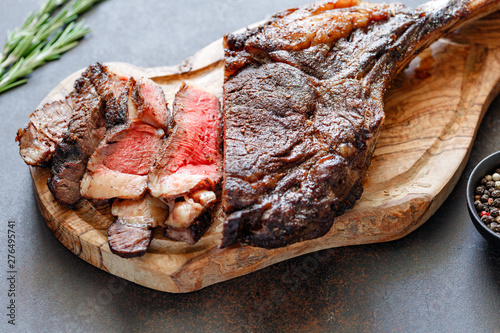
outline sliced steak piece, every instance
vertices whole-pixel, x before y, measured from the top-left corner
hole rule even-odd
[[[193,246],[202,237],[209,228],[213,221],[211,213],[213,206],[217,200],[216,195],[213,191],[204,190],[200,190],[182,198],[183,200],[171,202],[171,210],[167,220],[164,223],[165,229],[164,236],[170,239],[185,242]]]
[[[105,66],[98,62],[98,63],[89,66],[79,79],[75,83],[75,89],[77,93],[88,83],[92,84],[105,103],[105,113],[106,127],[110,128],[117,125],[125,123],[127,119],[127,112],[120,106],[120,96],[129,79],[128,77],[120,75],[111,71]]]
[[[137,119],[142,122],[157,128],[160,128],[167,131],[170,125],[170,113],[168,109],[166,99],[162,88],[151,80],[146,78],[141,78],[136,83],[131,94],[131,103],[135,104],[136,109]]]
[[[30,115],[30,121],[27,127],[23,129],[19,129],[16,138],[19,143],[20,149],[20,154],[25,162],[30,165],[37,166],[42,166],[46,164],[51,160],[57,144],[62,140],[63,134],[67,131],[73,111],[71,97],[70,95],[63,100],[47,103]]]
[[[261,26],[243,33],[225,36],[225,81],[224,85],[225,167],[223,194],[223,206],[228,218],[224,224],[222,248],[239,242],[266,248],[280,247],[300,241],[320,237],[330,230],[335,217],[352,207],[362,192],[361,180],[369,164],[384,118],[383,96],[388,85],[395,76],[418,52],[462,21],[479,13],[490,12],[499,6],[499,0],[467,1],[433,1],[412,11],[399,4],[372,4],[355,0],[342,1],[323,1],[277,14]]]
[[[114,200],[112,207],[112,214],[118,217],[116,221],[108,228],[108,242],[112,252],[122,257],[136,257],[144,255],[151,241],[152,233],[151,229],[163,223],[168,214],[168,207],[164,202],[157,198],[147,195],[138,200]]]
[[[120,197],[131,198],[138,198],[143,194],[146,188],[147,172],[141,175],[132,175],[122,170],[115,170],[104,165],[100,168],[99,163],[103,161],[110,161],[115,158],[111,163],[116,167],[121,164],[126,167],[126,159],[116,160],[124,156],[116,153],[111,147],[125,147],[132,141],[123,136],[149,132],[135,129],[128,131],[123,131],[120,136],[116,127],[120,125],[127,127],[134,121],[138,113],[134,109],[130,116],[127,102],[131,90],[137,90],[136,81],[117,74],[110,71],[107,67],[98,63],[89,67],[75,83],[75,91],[71,94],[71,99],[73,111],[68,128],[62,139],[57,145],[51,169],[52,177],[49,181],[49,187],[59,203],[70,206],[76,203],[80,198],[80,182],[84,175],[87,163],[108,130],[115,140],[125,142],[120,145],[113,141],[111,146],[102,149],[103,152],[112,155],[102,160],[98,156],[91,166],[93,175],[85,178],[84,191],[87,197],[97,199],[107,199],[118,193]],[[131,166],[147,154],[147,149],[152,149],[144,135],[138,135],[143,141],[139,142],[138,158],[130,160]],[[155,107],[160,94],[155,89],[149,89],[156,91],[146,96]],[[166,105],[161,105],[155,114],[164,113],[163,119],[168,119],[169,115],[166,109]],[[143,86],[156,86],[151,80],[144,80]],[[126,190],[131,196],[121,193]],[[129,185],[127,189],[123,188],[125,184]],[[120,183],[115,186],[117,179]],[[139,180],[136,176],[141,176]]]
[[[134,122],[126,126],[118,127],[108,135],[107,139],[92,155],[88,163],[86,172],[81,183],[81,195],[86,198],[103,200],[112,198],[137,199],[144,195],[147,188],[147,178],[159,149],[164,134],[163,130],[154,128],[148,125]]]
[[[144,255],[151,242],[152,235],[152,231],[151,227],[152,221],[146,218],[131,219],[125,222],[122,218],[118,218],[108,229],[108,243],[112,252],[121,257],[127,258],[138,257]]]
[[[171,116],[165,96],[162,88],[153,81],[146,78],[142,78],[136,81],[132,76],[124,87],[118,99],[120,104],[120,108],[127,116],[128,121],[138,121],[167,131],[171,124]]]
[[[78,104],[84,103],[91,98],[88,93],[97,95],[104,110],[104,116],[108,127],[123,123],[126,119],[126,110],[121,109],[118,98],[129,79],[112,72],[105,66],[97,62],[97,64],[89,66],[75,83],[75,89],[64,99],[46,104],[30,115],[30,121],[26,129],[19,129],[16,138],[20,146],[20,153],[27,164],[37,166],[45,166],[50,164],[57,145],[61,143],[73,119],[78,122],[82,116],[81,111],[82,106]]]
[[[86,166],[89,158],[105,135],[106,130],[105,123],[104,104],[102,99],[93,86],[89,84],[85,84],[81,89],[79,93],[74,95],[73,100],[73,113],[68,130],[63,137],[62,141],[57,145],[54,155],[51,167],[51,178],[47,180],[49,188],[56,199],[60,204],[65,205],[72,206],[81,198],[80,193],[80,182],[85,172]]]
[[[175,125],[172,132],[164,145],[162,153],[149,176],[148,186],[153,196],[167,198],[175,198],[190,192],[194,189],[204,189],[209,188],[213,189],[222,176],[222,159],[219,152],[220,140],[220,122],[219,101],[214,95],[195,88],[183,85],[175,97],[173,105],[173,118]]]
[[[118,199],[113,202],[111,211],[112,215],[125,219],[140,218],[142,217],[148,219],[152,222],[150,227],[156,227],[162,225],[168,215],[169,210],[168,205],[158,198],[155,198],[147,194],[145,196],[137,200],[125,199]]]
[[[165,235],[171,239],[180,240],[193,244],[201,237],[211,223],[211,219],[200,218],[213,204],[216,198],[215,189],[222,176],[221,166],[222,160],[220,152],[220,116],[218,99],[213,95],[183,84],[175,97],[173,105],[173,116],[175,127],[164,145],[162,152],[149,176],[148,187],[153,197],[163,197],[170,205],[170,214],[165,224],[167,228]]]

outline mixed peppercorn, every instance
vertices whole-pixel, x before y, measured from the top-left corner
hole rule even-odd
[[[500,234],[500,168],[497,168],[493,174],[487,175],[481,179],[481,184],[477,187],[475,191],[474,204],[477,211],[480,215],[481,220],[493,231]]]

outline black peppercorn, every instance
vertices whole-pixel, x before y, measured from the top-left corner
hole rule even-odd
[[[474,205],[478,214],[480,215],[480,219],[493,231],[500,234],[500,169],[499,167],[495,173],[486,175],[481,180],[481,184],[475,188],[474,197]]]
[[[484,193],[481,197],[481,202],[486,203],[488,201],[489,197],[489,195],[485,194]]]
[[[474,203],[474,205],[478,211],[482,211],[480,210],[482,209],[483,205],[480,200],[476,200]]]

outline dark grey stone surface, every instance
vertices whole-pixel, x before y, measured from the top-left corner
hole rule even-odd
[[[93,31],[80,45],[61,58],[36,70],[27,84],[0,96],[1,130],[0,161],[1,165],[0,220],[0,332],[114,332],[137,331],[194,332],[256,331],[269,332],[308,331],[357,332],[500,332],[500,251],[490,247],[476,231],[468,218],[464,195],[467,177],[474,165],[487,155],[500,149],[500,138],[496,132],[500,127],[500,100],[495,100],[483,121],[466,168],[454,190],[439,210],[422,227],[403,239],[387,243],[326,250],[287,261],[248,275],[189,294],[171,294],[154,291],[114,277],[84,262],[61,245],[45,225],[37,207],[28,168],[20,158],[14,138],[17,129],[27,123],[28,115],[53,88],[68,75],[96,61],[122,61],[145,67],[175,65],[224,34],[265,18],[278,10],[309,2],[304,0],[223,0],[145,1],[107,0],[84,16]],[[15,219],[17,280],[16,285],[16,327],[8,325],[7,222]],[[29,10],[37,7],[41,0],[1,0],[0,8],[0,44],[5,44],[5,31],[20,25]],[[421,1],[403,1],[411,6]]]

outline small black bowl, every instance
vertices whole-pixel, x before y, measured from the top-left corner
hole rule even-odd
[[[475,188],[480,185],[480,181],[485,175],[494,173],[495,169],[500,168],[500,151],[490,155],[484,159],[475,167],[470,176],[467,185],[467,191],[466,196],[469,214],[474,225],[481,235],[492,245],[496,247],[500,247],[500,235],[489,229],[484,222],[480,219],[480,215],[478,214],[474,205]]]

